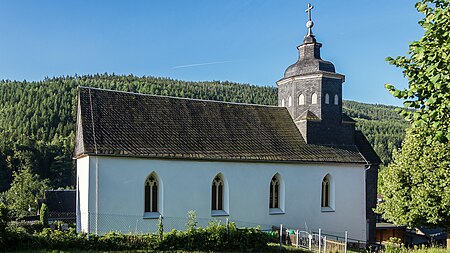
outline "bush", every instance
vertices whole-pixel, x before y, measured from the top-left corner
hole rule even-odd
[[[48,223],[49,211],[47,205],[44,203],[43,203],[40,210],[40,220],[41,224],[45,227],[48,227]]]
[[[9,216],[7,207],[2,203],[0,203],[0,244],[3,244],[4,242],[4,238],[6,235],[6,231],[7,225],[9,221]]]
[[[237,229],[234,223],[230,223],[228,229],[228,234],[226,226],[217,222],[211,222],[208,227],[204,228],[192,229],[185,231],[172,230],[171,232],[163,234],[162,240],[158,233],[154,234],[124,234],[112,232],[106,234],[102,236],[89,235],[82,233],[76,233],[75,229],[70,227],[68,231],[62,231],[45,228],[41,231],[37,231],[32,234],[28,233],[27,230],[19,226],[9,226],[6,232],[7,236],[5,245],[5,249],[40,249],[63,250],[71,249],[108,251],[113,250],[124,250],[177,251],[175,250],[196,251],[266,251],[269,237],[257,228],[253,228]]]
[[[9,224],[10,229],[13,230],[22,229],[27,233],[32,234],[36,232],[41,232],[44,227],[41,223],[40,221],[11,221]]]

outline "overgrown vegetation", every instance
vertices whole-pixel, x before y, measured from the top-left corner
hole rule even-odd
[[[217,81],[205,82],[191,82],[155,77],[118,76],[113,74],[96,74],[83,76],[47,78],[38,82],[0,80],[0,193],[10,189],[14,173],[26,168],[33,174],[37,174],[42,179],[49,179],[48,187],[53,188],[65,187],[74,185],[74,163],[72,156],[74,137],[76,106],[76,86],[84,86],[151,94],[258,104],[275,105],[277,100],[277,89],[273,87],[266,87]],[[348,101],[344,101],[344,111],[357,120],[357,128],[362,129],[386,165],[389,162],[392,150],[399,147],[404,134],[403,130],[407,123],[397,116],[392,107],[380,105],[371,105]]]
[[[406,248],[399,238],[391,237],[385,246],[384,252],[387,253],[446,253],[450,251],[440,247],[427,247],[423,245],[424,246],[416,246],[413,248]]]
[[[53,230],[49,228],[45,228],[41,231],[30,234],[21,229],[14,229],[8,228],[1,238],[4,238],[2,250],[25,250],[29,249],[64,250],[98,250],[102,251],[119,250],[127,251],[131,250],[172,251],[182,250],[187,251],[202,251],[206,252],[215,251],[241,251],[260,252],[268,249],[268,235],[256,228],[237,229],[233,222],[229,224],[228,229],[223,225],[217,222],[211,222],[209,226],[205,228],[198,228],[193,230],[181,231],[174,230],[164,234],[161,240],[159,234],[124,234],[112,232],[106,234],[102,236],[97,236],[92,234],[76,233],[72,227],[67,231]]]

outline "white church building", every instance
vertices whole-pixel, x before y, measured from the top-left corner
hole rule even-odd
[[[77,161],[77,230],[101,234],[112,231],[147,233],[156,231],[156,220],[161,216],[164,220],[166,229],[183,228],[188,210],[195,210],[199,221],[227,218],[238,223],[271,226],[283,225],[343,233],[347,230],[350,238],[373,241],[375,236],[375,217],[372,210],[376,202],[377,171],[380,160],[362,133],[355,129],[355,121],[342,113],[342,87],[345,77],[337,73],[332,63],[320,58],[320,45],[312,34],[310,22],[308,33],[299,47],[299,60],[287,68],[283,78],[278,81],[278,106],[256,105],[149,95],[82,87],[78,88],[78,100],[75,157]]]

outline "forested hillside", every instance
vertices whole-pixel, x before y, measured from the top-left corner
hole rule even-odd
[[[277,91],[275,87],[265,87],[217,81],[207,82],[188,82],[166,78],[150,77],[122,76],[103,74],[70,77],[48,78],[39,82],[0,81],[0,192],[8,190],[12,177],[12,172],[22,168],[29,168],[43,178],[49,178],[52,187],[57,188],[73,185],[74,165],[72,158],[75,116],[76,86],[85,86],[152,94],[204,99],[272,105],[276,104]],[[405,122],[394,112],[394,108],[389,106],[364,104],[350,101],[344,101],[344,111],[357,120],[357,127],[363,130],[385,163],[389,163],[392,150],[400,145],[404,135]]]

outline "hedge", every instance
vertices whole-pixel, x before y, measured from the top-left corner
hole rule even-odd
[[[108,233],[102,236],[90,235],[83,233],[76,233],[75,229],[71,228],[67,231],[53,230],[49,228],[45,228],[40,232],[29,233],[25,230],[17,227],[13,228],[7,228],[2,237],[2,249],[13,250],[41,249],[62,250],[72,249],[87,250],[103,250],[107,251],[112,250],[141,250],[164,251],[182,250],[191,251],[266,251],[269,239],[268,235],[257,228],[249,228],[237,229],[234,223],[229,223],[228,232],[226,226],[216,223],[211,223],[208,227],[181,231],[174,230],[164,234],[162,240],[158,234],[124,234],[113,232]]]

